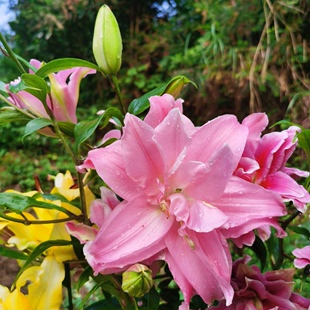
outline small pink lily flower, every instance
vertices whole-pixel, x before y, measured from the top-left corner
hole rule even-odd
[[[296,148],[297,141],[293,141],[295,137],[296,133],[300,131],[299,127],[293,126],[281,132],[272,132],[261,137],[261,133],[266,127],[268,123],[268,117],[263,113],[257,113],[249,116],[243,120],[242,124],[246,125],[249,129],[249,137],[244,152],[236,170],[235,174],[244,179],[259,185],[267,189],[278,193],[283,197],[284,201],[292,201],[296,208],[301,212],[305,212],[307,203],[310,203],[310,195],[305,188],[297,183],[292,176],[309,177],[309,172],[304,171],[294,168],[285,167],[288,160]]]
[[[297,248],[292,252],[295,257],[294,262],[295,267],[300,269],[305,268],[309,263],[310,265],[310,245],[303,248]]]
[[[84,244],[91,240],[95,239],[96,236],[100,228],[104,223],[108,216],[111,212],[120,202],[117,198],[115,194],[110,190],[105,187],[100,187],[101,195],[101,199],[96,199],[91,202],[90,209],[90,220],[96,226],[91,227],[82,223],[77,223],[73,221],[66,223],[66,229],[69,234],[74,236],[79,240],[81,244]]]
[[[79,89],[81,81],[86,75],[96,73],[96,70],[82,67],[78,67],[70,69],[64,70],[49,75],[51,93],[46,99],[48,107],[51,109],[56,120],[66,122],[77,123],[76,110],[79,97]],[[9,91],[10,97],[9,99],[13,104],[22,109],[26,109],[38,117],[49,118],[49,117],[41,101],[36,97],[25,91],[20,91],[16,94]],[[30,64],[39,69],[42,64],[37,60],[31,59]],[[10,83],[19,83],[20,79]],[[7,86],[7,90],[9,90],[8,85]],[[34,73],[31,70],[30,73]]]
[[[232,304],[227,307],[224,302],[220,302],[218,306],[207,308],[211,310],[292,310],[305,310],[310,309],[310,300],[292,292],[294,271],[293,269],[289,269],[270,271],[263,274],[261,272],[257,266],[250,266],[247,264],[251,258],[247,256],[234,262],[232,270],[232,285],[234,288],[235,293]]]
[[[206,303],[225,298],[227,305],[232,302],[233,290],[230,284],[231,257],[223,231],[234,227],[239,228],[239,235],[261,226],[260,219],[285,215],[285,207],[279,195],[233,175],[243,152],[248,136],[248,128],[238,122],[234,115],[225,115],[217,118],[197,129],[189,119],[182,114],[182,100],[175,101],[173,97],[167,94],[160,97],[150,97],[151,108],[144,121],[130,114],[126,114],[123,136],[117,141],[107,147],[90,151],[84,163],[79,169],[95,169],[99,175],[114,192],[124,200],[114,208],[94,239],[85,245],[84,252],[87,260],[96,273],[108,274],[112,269],[121,271],[133,264],[161,255],[168,264],[171,271],[184,296],[186,307],[193,295],[199,294]]]

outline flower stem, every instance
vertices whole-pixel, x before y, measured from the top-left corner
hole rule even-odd
[[[13,61],[21,73],[26,73],[25,69],[23,67],[19,61],[10,47],[6,41],[4,37],[0,31],[0,40],[2,43],[5,49],[5,51],[8,55]]]
[[[122,97],[119,85],[118,80],[116,76],[117,75],[114,75],[110,76],[111,81],[115,88],[116,93],[120,104],[121,105],[121,109],[124,114],[126,113],[126,110],[124,102],[122,98]]]

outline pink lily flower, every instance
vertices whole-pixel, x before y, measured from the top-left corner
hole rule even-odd
[[[79,240],[82,245],[94,239],[96,236],[99,230],[103,225],[108,216],[111,212],[120,202],[112,191],[104,187],[100,187],[101,195],[101,199],[96,199],[91,202],[90,207],[90,220],[95,226],[91,227],[82,223],[78,223],[73,221],[66,223],[66,229],[69,234],[74,236]]]
[[[301,212],[305,212],[307,203],[310,203],[310,195],[303,186],[299,185],[292,176],[309,177],[309,172],[304,171],[294,168],[285,167],[288,160],[296,148],[297,143],[294,139],[296,133],[300,131],[299,127],[293,126],[281,132],[272,132],[261,137],[261,133],[266,127],[268,123],[268,117],[263,113],[257,113],[249,116],[243,120],[242,124],[246,125],[249,129],[249,137],[244,152],[237,168],[235,174],[244,179],[259,185],[271,191],[277,192],[283,197],[284,201],[292,201],[296,208]]]
[[[295,257],[294,262],[295,267],[300,269],[305,268],[309,263],[310,265],[310,245],[303,248],[297,248],[292,252]]]
[[[305,310],[310,309],[310,300],[303,297],[298,294],[292,292],[294,271],[293,269],[289,269],[269,271],[263,274],[261,272],[257,266],[251,266],[247,265],[251,258],[247,256],[234,262],[232,270],[232,285],[234,288],[235,293],[232,304],[227,307],[224,302],[221,301],[218,306],[207,308],[211,310],[295,310]]]
[[[51,94],[46,99],[48,107],[51,109],[56,120],[66,122],[77,123],[76,110],[79,97],[79,89],[81,81],[86,75],[96,73],[96,70],[82,67],[74,68],[60,71],[56,73],[49,74]],[[36,116],[44,118],[49,118],[49,117],[41,101],[36,97],[25,91],[20,91],[15,94],[9,91],[10,101],[19,108],[28,110]],[[39,69],[42,64],[37,60],[31,59],[30,64]],[[15,84],[20,82],[20,79],[18,79],[13,82]],[[5,87],[9,90],[8,85]],[[30,73],[34,73],[31,70]]]
[[[233,290],[230,284],[231,257],[223,231],[236,227],[240,228],[240,234],[260,226],[259,219],[284,215],[285,207],[279,195],[233,175],[243,152],[248,136],[248,128],[240,124],[234,115],[225,115],[217,118],[197,129],[189,119],[182,114],[182,101],[165,94],[162,97],[152,97],[150,111],[143,121],[132,115],[126,114],[122,138],[107,147],[90,151],[84,163],[79,169],[95,169],[99,175],[114,192],[124,200],[114,208],[100,229],[94,240],[88,242],[84,248],[85,257],[95,272],[105,274],[117,270],[121,271],[131,265],[160,255],[167,262],[176,282],[183,293],[186,306],[194,294],[199,294],[206,303],[225,298],[228,305],[232,302]]]

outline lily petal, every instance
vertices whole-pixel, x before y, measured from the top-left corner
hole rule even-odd
[[[96,273],[100,272],[104,274],[107,268],[118,268],[122,269],[128,265],[147,259],[160,251],[164,248],[164,237],[169,230],[173,222],[173,217],[167,218],[165,213],[157,206],[147,205],[144,198],[134,200],[130,203],[123,202],[116,207],[108,218],[104,225],[99,232],[94,240],[86,244],[84,251],[86,258]]]

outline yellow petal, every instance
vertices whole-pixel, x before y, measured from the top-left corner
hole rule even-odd
[[[18,249],[23,250],[27,248],[32,248],[44,241],[49,240],[52,230],[53,226],[51,225],[41,225],[39,230],[37,225],[25,225],[22,223],[8,222],[6,226],[9,230],[13,232],[14,236],[9,239],[7,243],[16,245]],[[24,215],[30,220],[37,220],[31,213],[24,212]],[[19,219],[23,219],[23,216],[13,213],[9,213],[8,215]]]
[[[18,290],[15,290],[4,300],[3,305],[3,310],[11,310],[15,309],[22,310],[32,310],[32,308],[29,304],[27,299],[25,295],[23,294]]]
[[[31,307],[31,310],[59,310],[62,300],[62,282],[65,275],[64,268],[63,264],[58,262],[53,254],[52,256],[46,256],[44,260],[40,266],[36,266],[28,268],[25,272],[29,270],[26,276],[34,281],[28,285],[28,295],[25,296],[27,299]],[[23,281],[26,279],[22,279]],[[36,269],[39,268],[40,270]]]

